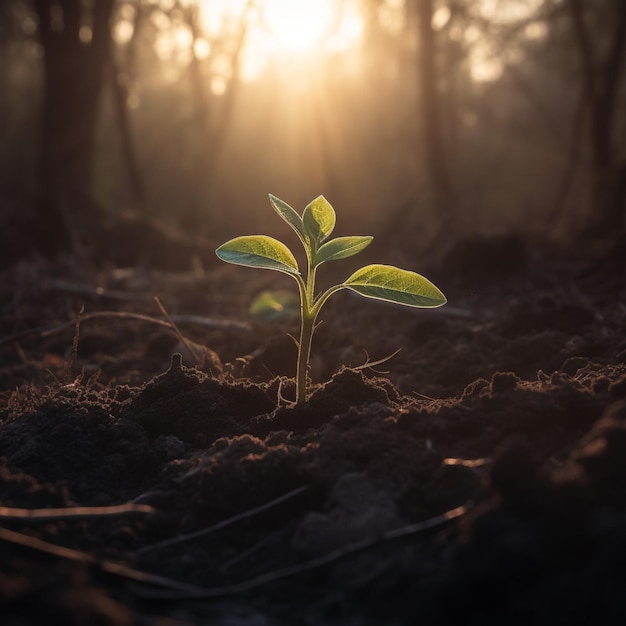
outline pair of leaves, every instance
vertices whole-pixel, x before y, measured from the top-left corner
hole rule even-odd
[[[240,236],[227,242],[216,250],[217,256],[224,261],[245,266],[276,270],[291,274],[300,274],[297,261],[287,246],[281,242],[271,237],[263,235]],[[342,259],[355,255],[369,245],[373,238],[364,236],[336,238],[326,243],[316,252],[313,266],[315,267],[325,261]]]
[[[358,253],[371,243],[372,237],[363,236],[342,237],[323,243],[333,230],[335,222],[335,213],[330,204],[321,196],[308,205],[301,218],[290,206],[274,196],[270,196],[271,204],[279,214],[296,232],[304,245],[313,267],[325,261],[346,258]],[[416,307],[439,307],[447,302],[442,292],[430,281],[417,273],[386,265],[375,264],[359,269],[338,287],[347,288],[365,297]],[[284,243],[264,235],[238,237],[227,242],[216,250],[217,256],[224,261],[245,266],[275,270],[299,277],[300,273],[296,259]]]
[[[311,259],[319,247],[332,232],[336,221],[335,211],[324,197],[320,196],[306,206],[302,217],[288,204],[270,193],[269,197],[271,205],[282,219],[290,225],[300,239]]]
[[[336,222],[336,214],[331,204],[321,195],[306,206],[301,217],[290,205],[270,193],[270,201],[272,206],[281,218],[290,225],[300,239],[310,260],[312,267],[316,267],[326,261],[343,259],[354,255],[363,250],[372,241],[372,237],[363,236],[340,237],[324,243],[332,233]]]
[[[355,255],[369,245],[373,238],[368,236],[339,237],[324,243],[334,229],[336,216],[333,208],[323,196],[319,196],[306,207],[302,217],[287,203],[270,194],[270,203],[283,220],[289,224],[299,237],[314,268],[326,261],[343,259]],[[287,246],[274,238],[263,235],[238,237],[220,246],[216,252],[218,257],[227,262],[248,266],[275,270],[294,275],[300,275],[297,261]]]
[[[216,250],[217,256],[227,262],[245,266],[277,270],[291,274],[300,274],[297,261],[287,246],[281,242],[271,237],[263,235],[240,236],[227,242]],[[373,238],[369,236],[353,236],[333,239],[322,246],[317,252],[314,259],[313,266],[315,267],[326,261],[343,259],[355,255],[369,245]]]

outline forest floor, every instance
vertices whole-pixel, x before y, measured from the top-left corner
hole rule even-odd
[[[444,624],[625,624],[626,620],[626,276],[622,246],[569,252],[512,238],[462,240],[429,267],[403,266],[423,273],[445,292],[449,304],[437,310],[417,310],[376,302],[343,291],[328,302],[312,346],[312,393],[307,404],[291,407],[297,318],[251,318],[249,304],[263,290],[295,288],[287,277],[196,258],[194,269],[111,265],[97,268],[74,259],[18,262],[0,273],[0,613],[2,626],[41,624],[290,626]],[[161,313],[154,299],[156,295],[180,332],[154,321]],[[332,266],[342,278],[355,268],[348,260]],[[398,262],[365,253],[366,262]],[[366,365],[401,349],[383,365]]]

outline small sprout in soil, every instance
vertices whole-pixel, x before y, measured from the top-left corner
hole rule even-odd
[[[446,303],[446,297],[434,284],[419,274],[388,265],[376,264],[368,265],[356,271],[342,283],[331,287],[319,295],[315,295],[315,277],[318,266],[325,262],[347,258],[360,252],[372,242],[372,236],[356,236],[340,237],[326,241],[335,227],[336,214],[331,205],[322,195],[307,205],[301,216],[285,202],[270,194],[271,205],[283,220],[287,222],[300,238],[306,253],[307,265],[305,276],[301,274],[295,257],[286,245],[271,237],[263,235],[241,236],[226,242],[216,250],[217,256],[225,262],[251,267],[275,270],[291,276],[299,286],[301,322],[296,377],[296,404],[307,400],[307,383],[311,345],[317,318],[321,309],[331,295],[343,289],[349,289],[365,297],[421,308],[439,307]]]

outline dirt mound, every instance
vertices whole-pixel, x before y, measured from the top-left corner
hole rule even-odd
[[[510,253],[509,264],[477,286],[449,274],[481,241],[452,251],[439,269],[450,303],[440,311],[418,312],[375,304],[331,303],[314,343],[311,392],[307,403],[293,406],[294,383],[284,375],[280,346],[293,346],[283,337],[298,330],[290,319],[262,324],[246,318],[241,304],[272,285],[262,273],[228,299],[233,269],[218,268],[201,276],[159,275],[133,282],[158,291],[171,310],[213,316],[205,324],[180,327],[191,342],[211,347],[221,368],[193,366],[190,356],[180,357],[178,337],[165,328],[102,318],[58,332],[64,310],[76,310],[85,297],[77,293],[22,290],[8,335],[28,324],[49,329],[5,343],[0,364],[0,379],[6,383],[0,408],[0,592],[3,625],[52,623],[77,624],[417,624],[618,624],[626,619],[623,564],[626,554],[626,352],[624,311],[614,303],[626,299],[624,274],[606,274],[611,263],[570,261],[561,254],[552,266],[523,247],[480,248],[486,255]],[[405,349],[383,366],[389,374],[361,366],[368,356],[392,354],[399,346]],[[146,298],[118,301],[116,310],[149,313]],[[26,284],[24,267],[6,275],[6,285]],[[116,333],[115,323],[139,324]]]

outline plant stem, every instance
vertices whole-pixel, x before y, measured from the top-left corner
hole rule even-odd
[[[312,341],[315,325],[315,318],[311,313],[307,302],[305,300],[302,310],[300,336],[298,350],[298,357],[296,377],[296,404],[307,401],[307,389],[309,362]]]
[[[301,309],[301,322],[296,375],[296,405],[307,401],[307,392],[310,355],[313,336],[317,317],[321,308],[329,297],[337,291],[346,287],[342,284],[333,286],[326,291],[316,300],[314,295],[316,267],[313,262],[311,253],[307,253],[308,267],[306,284],[300,274],[292,275],[298,284],[300,293]]]
[[[337,291],[346,287],[342,284],[333,286],[324,292],[316,301],[314,297],[315,269],[310,259],[306,284],[300,275],[293,275],[299,287],[301,303],[301,322],[296,375],[296,404],[307,401],[307,391],[310,355],[313,335],[315,330],[315,323],[320,310],[330,296]]]
[[[309,364],[311,347],[317,313],[313,306],[315,279],[315,268],[313,265],[312,254],[307,249],[307,268],[306,283],[299,275],[296,279],[299,285],[301,305],[301,322],[296,375],[296,404],[306,402]]]

